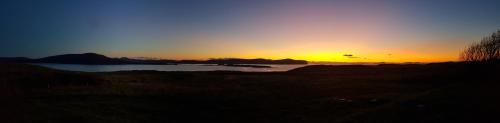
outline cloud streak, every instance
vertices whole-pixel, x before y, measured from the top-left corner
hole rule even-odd
[[[344,54],[343,56],[348,58],[357,59],[355,58],[359,58],[361,57],[357,57],[351,54]]]

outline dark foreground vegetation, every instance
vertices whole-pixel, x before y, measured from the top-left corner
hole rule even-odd
[[[423,65],[389,65],[367,66],[310,66],[286,72],[264,73],[229,72],[220,71],[208,72],[173,72],[137,71],[102,73],[89,73],[61,71],[24,64],[0,63],[0,122],[5,123],[27,122],[34,123],[147,123],[153,122],[172,123],[188,122],[193,123],[210,122],[254,123],[300,122],[307,123],[326,123],[393,122],[411,123],[450,122],[500,122],[497,116],[500,112],[500,83],[498,75],[499,65],[489,64],[444,63]]]
[[[493,33],[489,36],[485,37],[478,42],[474,43],[469,46],[463,51],[462,51],[460,55],[460,59],[464,61],[475,62],[499,62],[500,60],[500,30],[497,30],[499,31]]]

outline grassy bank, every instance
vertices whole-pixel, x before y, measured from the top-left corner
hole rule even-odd
[[[285,72],[260,73],[230,72],[219,71],[213,72],[176,72],[136,71],[101,73],[89,73],[62,71],[24,64],[1,63],[0,68],[1,97],[2,122],[50,122],[61,123],[72,122],[91,123],[187,122],[308,122],[337,122],[341,123],[356,122],[475,122],[500,121],[493,116],[500,113],[499,79],[494,71],[500,70],[498,65],[472,65],[461,63],[448,63],[421,65],[338,66],[310,66]]]

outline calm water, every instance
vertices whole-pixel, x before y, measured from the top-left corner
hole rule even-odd
[[[262,68],[240,67],[218,66],[209,65],[195,64],[190,64],[168,65],[87,65],[65,64],[35,64],[42,66],[62,70],[76,71],[91,72],[107,72],[120,71],[141,70],[145,70],[168,71],[215,71],[219,70],[230,71],[234,71],[257,72],[265,72],[282,71],[286,71],[297,68],[302,67],[308,65],[265,65],[273,68]]]

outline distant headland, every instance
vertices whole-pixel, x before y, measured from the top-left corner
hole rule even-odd
[[[0,58],[1,63],[2,62],[30,63],[44,63],[67,64],[71,64],[94,65],[112,65],[135,64],[158,65],[166,65],[189,64],[212,64],[230,66],[238,66],[242,64],[308,64],[308,61],[304,60],[284,59],[278,60],[264,59],[260,58],[256,59],[251,59],[229,58],[214,59],[204,60],[171,60],[141,59],[125,58],[127,57],[117,58],[113,58],[103,55],[95,53],[84,53],[82,54],[67,54],[51,56],[37,59],[34,59],[22,57],[8,57]]]

